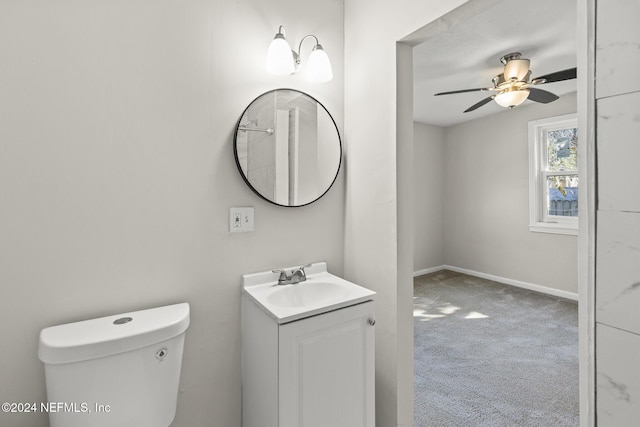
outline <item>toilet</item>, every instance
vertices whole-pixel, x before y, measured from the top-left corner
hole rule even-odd
[[[50,427],[168,427],[175,418],[185,334],[190,322],[190,308],[188,302],[44,328],[40,334],[38,356],[44,364],[47,396],[42,409],[49,413]]]

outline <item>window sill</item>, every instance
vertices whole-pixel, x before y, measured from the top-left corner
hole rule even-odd
[[[573,226],[565,224],[551,223],[538,222],[538,223],[528,225],[531,232],[547,233],[556,234],[573,235],[578,236],[578,230],[577,225]]]

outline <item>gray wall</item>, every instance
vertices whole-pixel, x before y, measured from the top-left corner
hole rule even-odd
[[[576,96],[573,92],[550,104],[531,104],[505,111],[496,115],[447,128],[445,148],[446,167],[445,190],[445,259],[447,264],[462,268],[552,288],[577,294],[577,236],[529,232],[528,135],[527,121],[576,112]]]
[[[444,238],[443,242],[444,260],[441,264],[432,263],[426,259],[416,259],[415,271],[443,264],[577,294],[577,236],[529,232],[528,134],[527,121],[576,112],[576,95],[571,93],[550,104],[529,104],[488,117],[444,128]],[[423,224],[424,230],[416,227],[416,253],[427,253],[433,251],[430,228]],[[427,187],[421,194],[427,201],[416,202],[416,207],[442,197]],[[437,148],[420,160],[431,162],[430,157],[441,155]],[[416,159],[418,147],[423,146],[423,141],[416,140]],[[421,178],[420,172],[416,170],[416,181]]]
[[[36,353],[39,331],[46,326],[182,301],[191,303],[193,321],[187,333],[176,427],[240,426],[240,277],[244,273],[326,259],[332,272],[342,275],[345,198],[344,170],[327,196],[306,208],[287,209],[268,204],[253,194],[241,179],[234,162],[232,146],[233,127],[246,106],[260,93],[282,86],[308,91],[329,109],[343,133],[343,0],[316,2],[292,0],[190,1],[64,1],[12,0],[0,2],[0,118],[0,338],[0,400],[11,402],[45,402],[44,371]],[[333,62],[334,80],[324,85],[308,85],[301,76],[271,78],[263,71],[266,50],[281,23],[293,45],[308,33],[316,34]],[[230,206],[254,206],[256,232],[244,234],[228,234]],[[0,426],[47,427],[46,414],[0,414]]]
[[[417,122],[413,123],[414,136],[413,176],[414,208],[414,253],[413,270],[417,272],[432,268],[437,268],[445,264],[444,253],[444,192],[445,170],[445,128]]]

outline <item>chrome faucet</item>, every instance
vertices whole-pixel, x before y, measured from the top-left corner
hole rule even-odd
[[[311,264],[308,264],[301,266],[293,270],[289,276],[284,269],[275,269],[271,271],[274,273],[280,273],[278,281],[278,285],[283,285],[296,284],[307,280],[306,274],[304,269],[311,266]]]

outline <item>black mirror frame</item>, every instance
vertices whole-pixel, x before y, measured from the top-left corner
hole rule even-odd
[[[236,165],[240,174],[245,182],[252,191],[262,199],[277,206],[293,208],[306,206],[315,202],[321,198],[331,189],[337,178],[341,168],[343,154],[341,136],[337,125],[333,117],[326,107],[314,97],[306,93],[299,90],[288,88],[278,88],[263,93],[253,99],[240,115],[235,127],[233,141],[233,148]],[[299,93],[308,97],[322,107],[331,120],[335,128],[338,139],[340,153],[338,165],[335,176],[325,191],[315,199],[303,204],[297,205],[285,205],[277,203],[265,197],[251,185],[242,168],[239,160],[237,146],[237,138],[240,125],[243,117],[252,104],[262,97],[271,93],[285,90]]]

